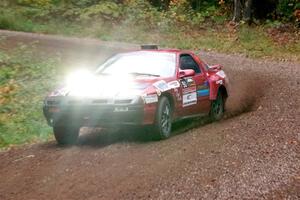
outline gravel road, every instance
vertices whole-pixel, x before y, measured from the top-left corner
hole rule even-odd
[[[111,132],[83,130],[77,145],[70,147],[58,147],[54,141],[44,143],[24,146],[0,153],[0,200],[15,199],[83,199],[87,200],[106,199],[265,199],[300,199],[300,64],[296,63],[265,60],[254,60],[238,55],[229,55],[207,52],[201,52],[202,58],[211,64],[222,63],[230,79],[231,85],[226,118],[218,123],[205,123],[201,120],[185,121],[175,125],[174,136],[167,140],[156,142],[145,139],[137,132]],[[38,40],[37,46],[43,51],[56,52],[62,52],[67,62],[77,60],[88,60],[95,63],[101,58],[116,52],[137,48],[136,45],[121,44],[105,42],[89,39],[67,38],[41,35],[0,31],[0,37],[5,36],[5,41],[0,48],[4,50],[20,42],[26,43]]]

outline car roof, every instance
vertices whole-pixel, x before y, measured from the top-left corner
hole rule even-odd
[[[124,54],[129,53],[133,53],[137,52],[135,53],[142,52],[150,52],[165,53],[173,53],[177,54],[182,53],[194,53],[191,51],[176,49],[143,49],[141,50],[136,50],[124,52],[126,53]]]

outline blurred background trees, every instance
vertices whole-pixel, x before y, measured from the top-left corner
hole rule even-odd
[[[282,24],[289,24],[299,28],[300,24],[300,0],[0,0],[0,28],[7,29],[27,31],[31,31],[43,29],[50,21],[55,27],[55,23],[65,23],[70,26],[79,24],[87,26],[94,22],[113,25],[120,24],[126,26],[126,24],[143,26],[149,29],[170,30],[170,27],[177,27],[182,29],[191,28],[200,29],[225,25],[229,22],[242,23],[276,26]],[[42,27],[37,27],[35,23],[41,23]]]
[[[159,11],[166,11],[173,9],[178,14],[192,15],[196,16],[200,14],[206,18],[207,12],[210,14],[215,14],[212,11],[220,10],[229,18],[236,22],[243,20],[247,22],[251,21],[252,19],[263,20],[277,20],[293,22],[299,21],[300,0],[115,0],[111,1],[105,0],[9,0],[8,3],[12,2],[20,5],[29,6],[33,8],[53,9],[56,7],[62,7],[65,9],[74,9],[74,12],[84,12],[87,8],[91,13],[95,14],[97,11],[105,15],[111,11],[104,11],[107,10],[112,10],[112,15],[117,16],[122,15],[123,9],[124,7],[132,5],[134,6],[139,5],[144,5],[149,4]]]

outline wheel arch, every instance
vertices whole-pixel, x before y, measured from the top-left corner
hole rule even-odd
[[[172,94],[167,92],[163,93],[162,93],[161,97],[163,97],[163,96],[167,98],[169,100],[171,107],[172,111],[174,111],[175,105],[174,98]]]
[[[228,97],[228,93],[226,87],[223,85],[221,85],[220,87],[219,85],[218,92],[220,91],[225,101]]]
[[[226,100],[228,96],[228,92],[226,88],[223,84],[221,85],[219,85],[215,83],[210,83],[210,92],[209,96],[210,100],[214,100],[216,99],[219,92],[221,92],[222,96],[223,96],[224,100]]]

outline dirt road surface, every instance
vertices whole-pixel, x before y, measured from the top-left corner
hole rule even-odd
[[[174,136],[167,140],[156,142],[145,139],[137,132],[120,132],[110,133],[98,131],[83,131],[77,145],[70,147],[58,147],[54,141],[26,146],[0,153],[0,200],[17,199],[83,199],[87,200],[106,199],[300,199],[300,64],[296,63],[247,59],[243,56],[201,52],[203,59],[212,64],[219,63],[223,64],[231,82],[231,95],[228,100],[228,108],[226,118],[220,122],[203,124],[200,120],[187,121],[175,126]],[[100,42],[95,40],[67,38],[29,34],[7,32],[3,31],[0,35],[6,37],[2,49],[6,49],[20,42],[26,43],[34,41],[39,41],[37,45],[42,51],[61,52],[67,62],[87,60],[97,63],[103,55],[107,56],[115,52],[122,51],[128,48],[137,48],[136,45],[121,44],[121,48],[117,43]]]

